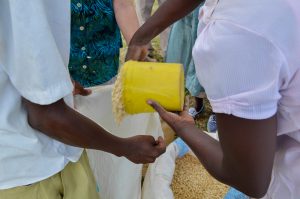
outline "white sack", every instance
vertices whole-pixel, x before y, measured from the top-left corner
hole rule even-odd
[[[195,156],[195,155],[189,148],[181,139],[178,138],[168,146],[166,152],[161,156],[152,164],[149,165],[145,178],[142,191],[142,199],[174,199],[174,196],[171,187],[172,182],[176,164],[176,158],[181,157],[188,153]],[[218,141],[218,135],[215,133],[210,133],[204,132]]]
[[[112,112],[112,107],[111,94],[113,86],[109,85],[107,86],[101,86],[92,88],[93,92],[90,96],[82,97],[84,96],[75,96],[75,106],[78,111],[91,119],[116,136],[126,137],[143,134],[153,135],[156,138],[163,135],[160,122],[159,117],[156,113],[148,114],[142,114],[126,117],[119,127],[115,124]],[[101,199],[141,199],[141,175],[142,165],[136,165],[132,163],[125,158],[119,158],[113,155],[101,151],[91,150],[87,150],[91,167],[95,175],[96,180],[99,185]]]

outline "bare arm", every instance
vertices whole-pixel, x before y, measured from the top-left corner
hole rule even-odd
[[[135,163],[153,162],[160,154],[164,152],[165,148],[163,140],[155,141],[152,136],[137,136],[129,138],[119,138],[109,133],[92,121],[85,117],[66,105],[62,99],[50,105],[38,105],[30,102],[24,99],[24,104],[28,111],[28,116],[29,124],[34,128],[42,132],[48,136],[67,144],[79,147],[101,150],[120,156],[124,156]]]
[[[259,198],[264,196],[270,183],[276,144],[276,116],[263,120],[249,120],[236,117],[231,115],[221,114],[217,114],[218,127],[220,142],[215,140],[196,127],[193,123],[191,118],[184,112],[179,116],[175,114],[167,112],[161,108],[158,104],[152,102],[154,107],[162,117],[192,149],[209,173],[220,181],[231,186],[235,187],[246,194],[252,197]]]
[[[172,24],[179,19],[185,16],[194,10],[198,5],[205,0],[167,0],[164,4],[160,6],[158,10],[156,11],[152,17],[150,17],[134,35],[130,43],[126,57],[126,60],[142,60],[145,58],[145,54],[142,49],[156,36],[161,33],[161,32]]]
[[[125,39],[127,44],[129,44],[130,41],[135,32],[138,30],[139,26],[139,24],[136,12],[135,7],[133,0],[114,0],[114,10],[117,22],[123,35]]]
[[[149,43],[149,41],[159,34],[165,29],[179,19],[185,16],[194,10],[199,4],[203,2],[203,0],[168,0],[163,4],[162,4],[154,14],[153,16],[149,18],[145,24],[140,28],[134,37],[134,38],[133,42],[139,44],[139,43],[144,44]]]

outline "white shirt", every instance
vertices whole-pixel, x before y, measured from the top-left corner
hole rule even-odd
[[[300,199],[300,193],[300,11],[300,0],[254,0],[250,1],[242,0],[208,0],[200,12],[199,30],[197,40],[193,52],[198,79],[205,89],[214,111],[218,113],[232,114],[238,117],[249,119],[266,119],[277,113],[278,127],[278,136],[283,135],[279,139],[278,149],[276,153],[273,171],[273,177],[266,198],[279,199]]]
[[[22,96],[33,103],[44,105],[53,103],[62,98],[70,96],[64,100],[70,105],[72,105],[72,92],[73,86],[68,73],[67,68],[69,51],[70,3],[68,0],[64,1],[60,0],[32,0],[28,1],[18,0],[0,0],[0,7],[0,121],[0,189],[5,189],[18,186],[30,184],[47,178],[62,170],[69,161],[77,161],[81,155],[82,149],[68,146],[52,139],[30,127],[27,120],[27,114],[21,101]]]

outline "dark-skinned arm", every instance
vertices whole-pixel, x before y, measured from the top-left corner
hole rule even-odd
[[[137,31],[134,35],[128,47],[128,51],[126,56],[126,60],[143,60],[146,56],[143,49],[150,41],[164,30],[175,22],[188,14],[194,10],[197,6],[201,4],[205,0],[168,0],[160,6],[153,16],[148,19]]]
[[[234,187],[251,197],[258,198],[263,197],[267,191],[268,187],[270,183],[276,145],[276,124],[276,116],[262,120],[251,120],[239,118],[231,115],[221,114],[217,114],[217,118],[218,130],[220,142],[215,140],[196,127],[191,117],[185,112],[181,113],[180,116],[166,111],[155,102],[150,102],[160,115],[174,130],[190,147],[210,174],[218,180],[226,184]]]
[[[24,99],[22,99],[28,112],[28,120],[30,125],[35,129],[36,129],[50,137],[69,145],[85,148],[94,149],[108,152],[116,155],[117,156],[123,156],[135,163],[142,163],[153,162],[161,154],[165,151],[165,146],[164,142],[160,137],[157,142],[152,136],[136,136],[128,138],[120,138],[113,135],[104,130],[104,129],[89,119],[74,110],[65,104],[64,100],[62,99],[50,105],[38,105]]]

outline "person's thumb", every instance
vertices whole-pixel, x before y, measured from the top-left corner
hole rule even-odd
[[[166,150],[166,144],[163,138],[160,136],[156,142],[157,143],[156,148],[158,151],[159,155],[163,154]]]

